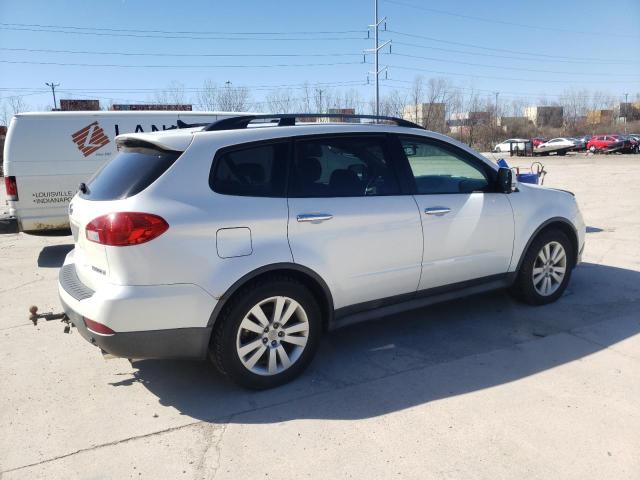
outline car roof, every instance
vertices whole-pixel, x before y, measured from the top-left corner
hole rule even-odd
[[[475,156],[494,168],[498,168],[493,163],[465,144],[443,134],[418,128],[412,128],[387,124],[329,123],[303,123],[292,126],[268,126],[256,128],[246,128],[226,130],[206,131],[201,127],[162,131],[147,133],[133,133],[123,134],[116,137],[116,142],[120,144],[130,140],[139,140],[151,143],[165,149],[180,151],[186,150],[192,141],[205,142],[209,141],[217,148],[256,141],[314,135],[346,134],[351,133],[392,133],[402,135],[411,135],[424,137],[442,141],[453,145]]]

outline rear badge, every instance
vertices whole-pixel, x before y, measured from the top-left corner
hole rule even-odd
[[[107,274],[106,273],[106,271],[98,268],[94,266],[91,266],[92,270],[103,275]]]

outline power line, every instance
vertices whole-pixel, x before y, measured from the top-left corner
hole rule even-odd
[[[570,75],[576,75],[587,76],[591,75],[596,76],[611,76],[611,73],[591,72],[585,73],[581,72],[559,71],[545,70],[516,67],[507,67],[500,65],[492,65],[470,62],[459,61],[448,59],[441,59],[430,57],[420,56],[393,52],[391,55],[402,57],[428,60],[432,61],[465,65],[472,66],[478,66],[486,68],[496,68],[505,71],[511,70],[516,71],[520,71],[540,73],[546,73]],[[616,76],[632,76],[637,78],[638,74],[623,74],[617,73]]]
[[[0,47],[0,50],[22,52],[45,53],[80,54],[95,55],[141,56],[170,57],[218,57],[222,58],[227,57],[344,57],[348,56],[361,57],[361,53],[319,53],[297,54],[292,53],[276,54],[253,53],[247,54],[204,54],[182,53],[148,52],[150,53],[138,52],[124,52],[102,51],[86,51],[66,50],[44,49],[12,48]]]
[[[170,34],[216,35],[292,35],[307,34],[311,35],[322,34],[344,34],[359,33],[366,34],[366,30],[350,30],[328,31],[246,31],[240,32],[218,31],[178,31],[135,29],[120,29],[96,27],[76,26],[53,25],[37,24],[9,23],[0,22],[0,25],[6,26],[17,27],[57,28],[66,29],[89,30],[113,32],[155,33]]]
[[[477,78],[482,78],[515,81],[522,81],[540,83],[557,83],[574,85],[576,83],[565,80],[548,80],[525,78],[517,78],[494,76],[472,74],[468,74],[453,72],[449,72],[425,69],[423,68],[402,66],[398,65],[388,65],[388,67],[412,71],[419,71],[438,74],[439,75],[450,75]],[[630,80],[626,81],[590,81],[585,83],[602,83],[606,84],[623,83],[640,83],[640,80]]]
[[[473,51],[467,51],[447,48],[430,46],[400,41],[394,39],[394,45],[406,46],[424,49],[467,55],[509,59],[518,60],[526,62],[532,62],[532,58],[514,56],[512,55],[504,55]],[[588,65],[598,64],[601,65],[635,65],[640,63],[631,62],[627,60],[614,61],[594,60],[584,60],[578,59],[574,60],[570,60],[551,58],[544,58],[545,62]],[[474,47],[475,48],[482,48],[480,47]]]
[[[640,36],[617,33],[597,31],[587,31],[573,30],[548,26],[527,24],[519,23],[487,18],[468,15],[437,9],[422,6],[396,0],[383,0],[388,3],[416,9],[438,14],[471,20],[479,21],[494,24],[498,24],[546,31],[554,31],[560,33],[565,33],[586,35],[595,36],[612,36],[630,38],[640,38]]]
[[[366,40],[366,37],[348,37],[344,36],[334,37],[315,36],[303,37],[274,38],[254,37],[215,36],[217,37],[203,36],[167,35],[163,35],[123,33],[75,31],[71,31],[48,29],[40,29],[16,27],[7,27],[1,26],[0,30],[18,31],[39,32],[67,34],[115,37],[151,38],[172,39],[199,40],[231,40],[236,41],[240,40],[281,41],[337,40],[341,41],[348,40]]]
[[[17,61],[0,60],[0,63],[17,64],[46,65],[64,66],[85,67],[106,67],[129,68],[270,68],[275,67],[279,68],[286,67],[308,67],[348,65],[360,65],[364,62],[345,62],[323,63],[289,64],[274,64],[252,65],[138,65],[105,64],[70,63],[56,62]]]
[[[530,52],[507,49],[482,46],[461,42],[446,40],[441,39],[418,34],[402,32],[393,30],[387,30],[388,33],[435,42],[467,47],[483,50],[509,53],[532,56],[535,60],[541,57],[548,58],[552,58],[570,60],[577,60],[590,61],[605,62],[612,61],[611,59],[607,59],[588,57],[576,57],[556,55],[534,52]],[[614,59],[617,61],[630,63],[625,59]]]

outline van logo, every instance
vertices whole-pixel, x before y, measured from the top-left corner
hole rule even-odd
[[[82,153],[86,157],[90,155],[102,147],[108,144],[109,140],[104,131],[99,125],[97,121],[96,121],[72,134],[72,139]]]

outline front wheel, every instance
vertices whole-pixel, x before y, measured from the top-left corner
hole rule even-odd
[[[269,277],[242,289],[230,301],[217,320],[210,345],[210,357],[217,369],[236,383],[248,388],[257,389],[271,388],[286,383],[302,373],[314,356],[321,331],[320,309],[313,295],[304,285],[291,277]]]
[[[542,305],[554,302],[562,295],[568,284],[572,271],[573,248],[567,236],[560,230],[553,229],[541,233],[531,244],[524,257],[518,274],[511,291],[517,298],[531,305]]]

